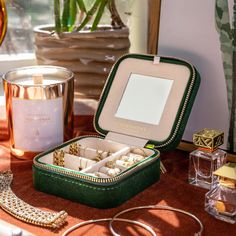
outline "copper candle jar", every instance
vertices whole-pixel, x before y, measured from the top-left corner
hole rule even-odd
[[[32,158],[37,154],[50,148],[55,146],[72,137],[73,127],[73,100],[74,76],[71,71],[63,67],[47,66],[33,66],[15,69],[7,73],[3,77],[3,83],[5,92],[8,124],[10,135],[10,143],[11,153],[15,156],[22,159],[28,159]]]

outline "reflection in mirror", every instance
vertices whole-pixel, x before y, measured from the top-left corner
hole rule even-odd
[[[158,125],[160,121],[171,89],[173,84],[173,80],[162,78],[131,73],[125,90],[116,113],[114,117],[130,120],[151,124]]]

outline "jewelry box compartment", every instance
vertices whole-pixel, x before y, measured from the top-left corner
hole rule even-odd
[[[127,145],[104,139],[100,137],[83,136],[72,140],[37,156],[34,160],[33,170],[34,172],[34,185],[37,190],[59,196],[68,199],[79,202],[98,208],[110,208],[119,205],[139,192],[144,188],[149,186],[158,180],[160,175],[159,170],[160,164],[159,155],[159,151],[146,148],[141,148]]]
[[[140,165],[145,164],[150,161],[152,161],[153,156],[156,156],[156,152],[153,150],[145,148],[140,148],[123,144],[108,140],[100,139],[102,138],[87,137],[71,143],[61,148],[57,148],[53,151],[37,159],[38,163],[54,169],[59,170],[58,167],[64,168],[64,172],[67,171],[71,171],[76,172],[73,174],[82,174],[87,175],[87,179],[94,181],[94,178],[103,179],[110,178],[108,181],[110,182],[118,179],[117,175],[118,176],[123,175],[127,172],[131,172],[135,169],[140,167]],[[98,182],[103,180],[95,180]]]

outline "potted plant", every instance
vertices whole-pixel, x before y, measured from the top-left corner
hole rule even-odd
[[[62,66],[72,70],[75,74],[75,97],[90,97],[97,98],[99,97],[109,72],[114,62],[122,55],[128,52],[130,47],[129,34],[129,30],[122,21],[119,15],[116,7],[115,0],[90,0],[92,1],[76,0],[54,0],[54,7],[55,25],[38,26],[34,29],[35,37],[36,56],[38,64],[48,64]],[[100,21],[106,9],[110,11],[111,25],[99,25]],[[87,5],[90,1],[90,6]]]
[[[232,23],[230,17],[230,11],[228,1],[224,1],[216,0],[215,3],[215,16],[216,28],[218,32],[221,49],[222,57],[222,63],[224,71],[225,78],[227,91],[227,96],[229,113],[230,117],[229,122],[228,147],[227,147],[230,152],[236,152],[236,49],[236,0],[234,0],[233,8]]]

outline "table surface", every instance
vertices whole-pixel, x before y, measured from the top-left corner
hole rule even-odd
[[[161,158],[168,172],[161,175],[161,180],[118,207],[104,210],[92,208],[87,206],[37,191],[33,188],[32,171],[32,160],[20,160],[13,157],[10,154],[7,141],[0,141],[0,170],[11,169],[14,175],[12,188],[16,195],[26,202],[34,206],[45,210],[54,211],[65,210],[68,214],[67,223],[60,230],[54,231],[24,223],[16,219],[1,209],[0,210],[0,219],[20,227],[36,235],[60,235],[68,228],[78,223],[86,220],[111,217],[116,213],[127,208],[146,205],[154,205],[158,204],[170,206],[191,212],[197,216],[203,223],[205,230],[204,235],[221,236],[228,236],[235,235],[236,230],[236,226],[217,220],[204,211],[204,202],[206,190],[187,184],[188,157],[188,153],[178,150],[162,153]],[[190,218],[182,214],[168,211],[156,210],[139,210],[139,211],[127,213],[124,217],[146,223],[152,226],[155,231],[158,235],[172,236],[173,235],[192,235],[199,230],[198,224]],[[97,223],[78,229],[69,235],[80,235],[84,236],[89,235],[110,235],[107,223]],[[149,235],[146,231],[137,226],[133,226],[130,224],[118,222],[114,224],[116,230],[122,235]]]

